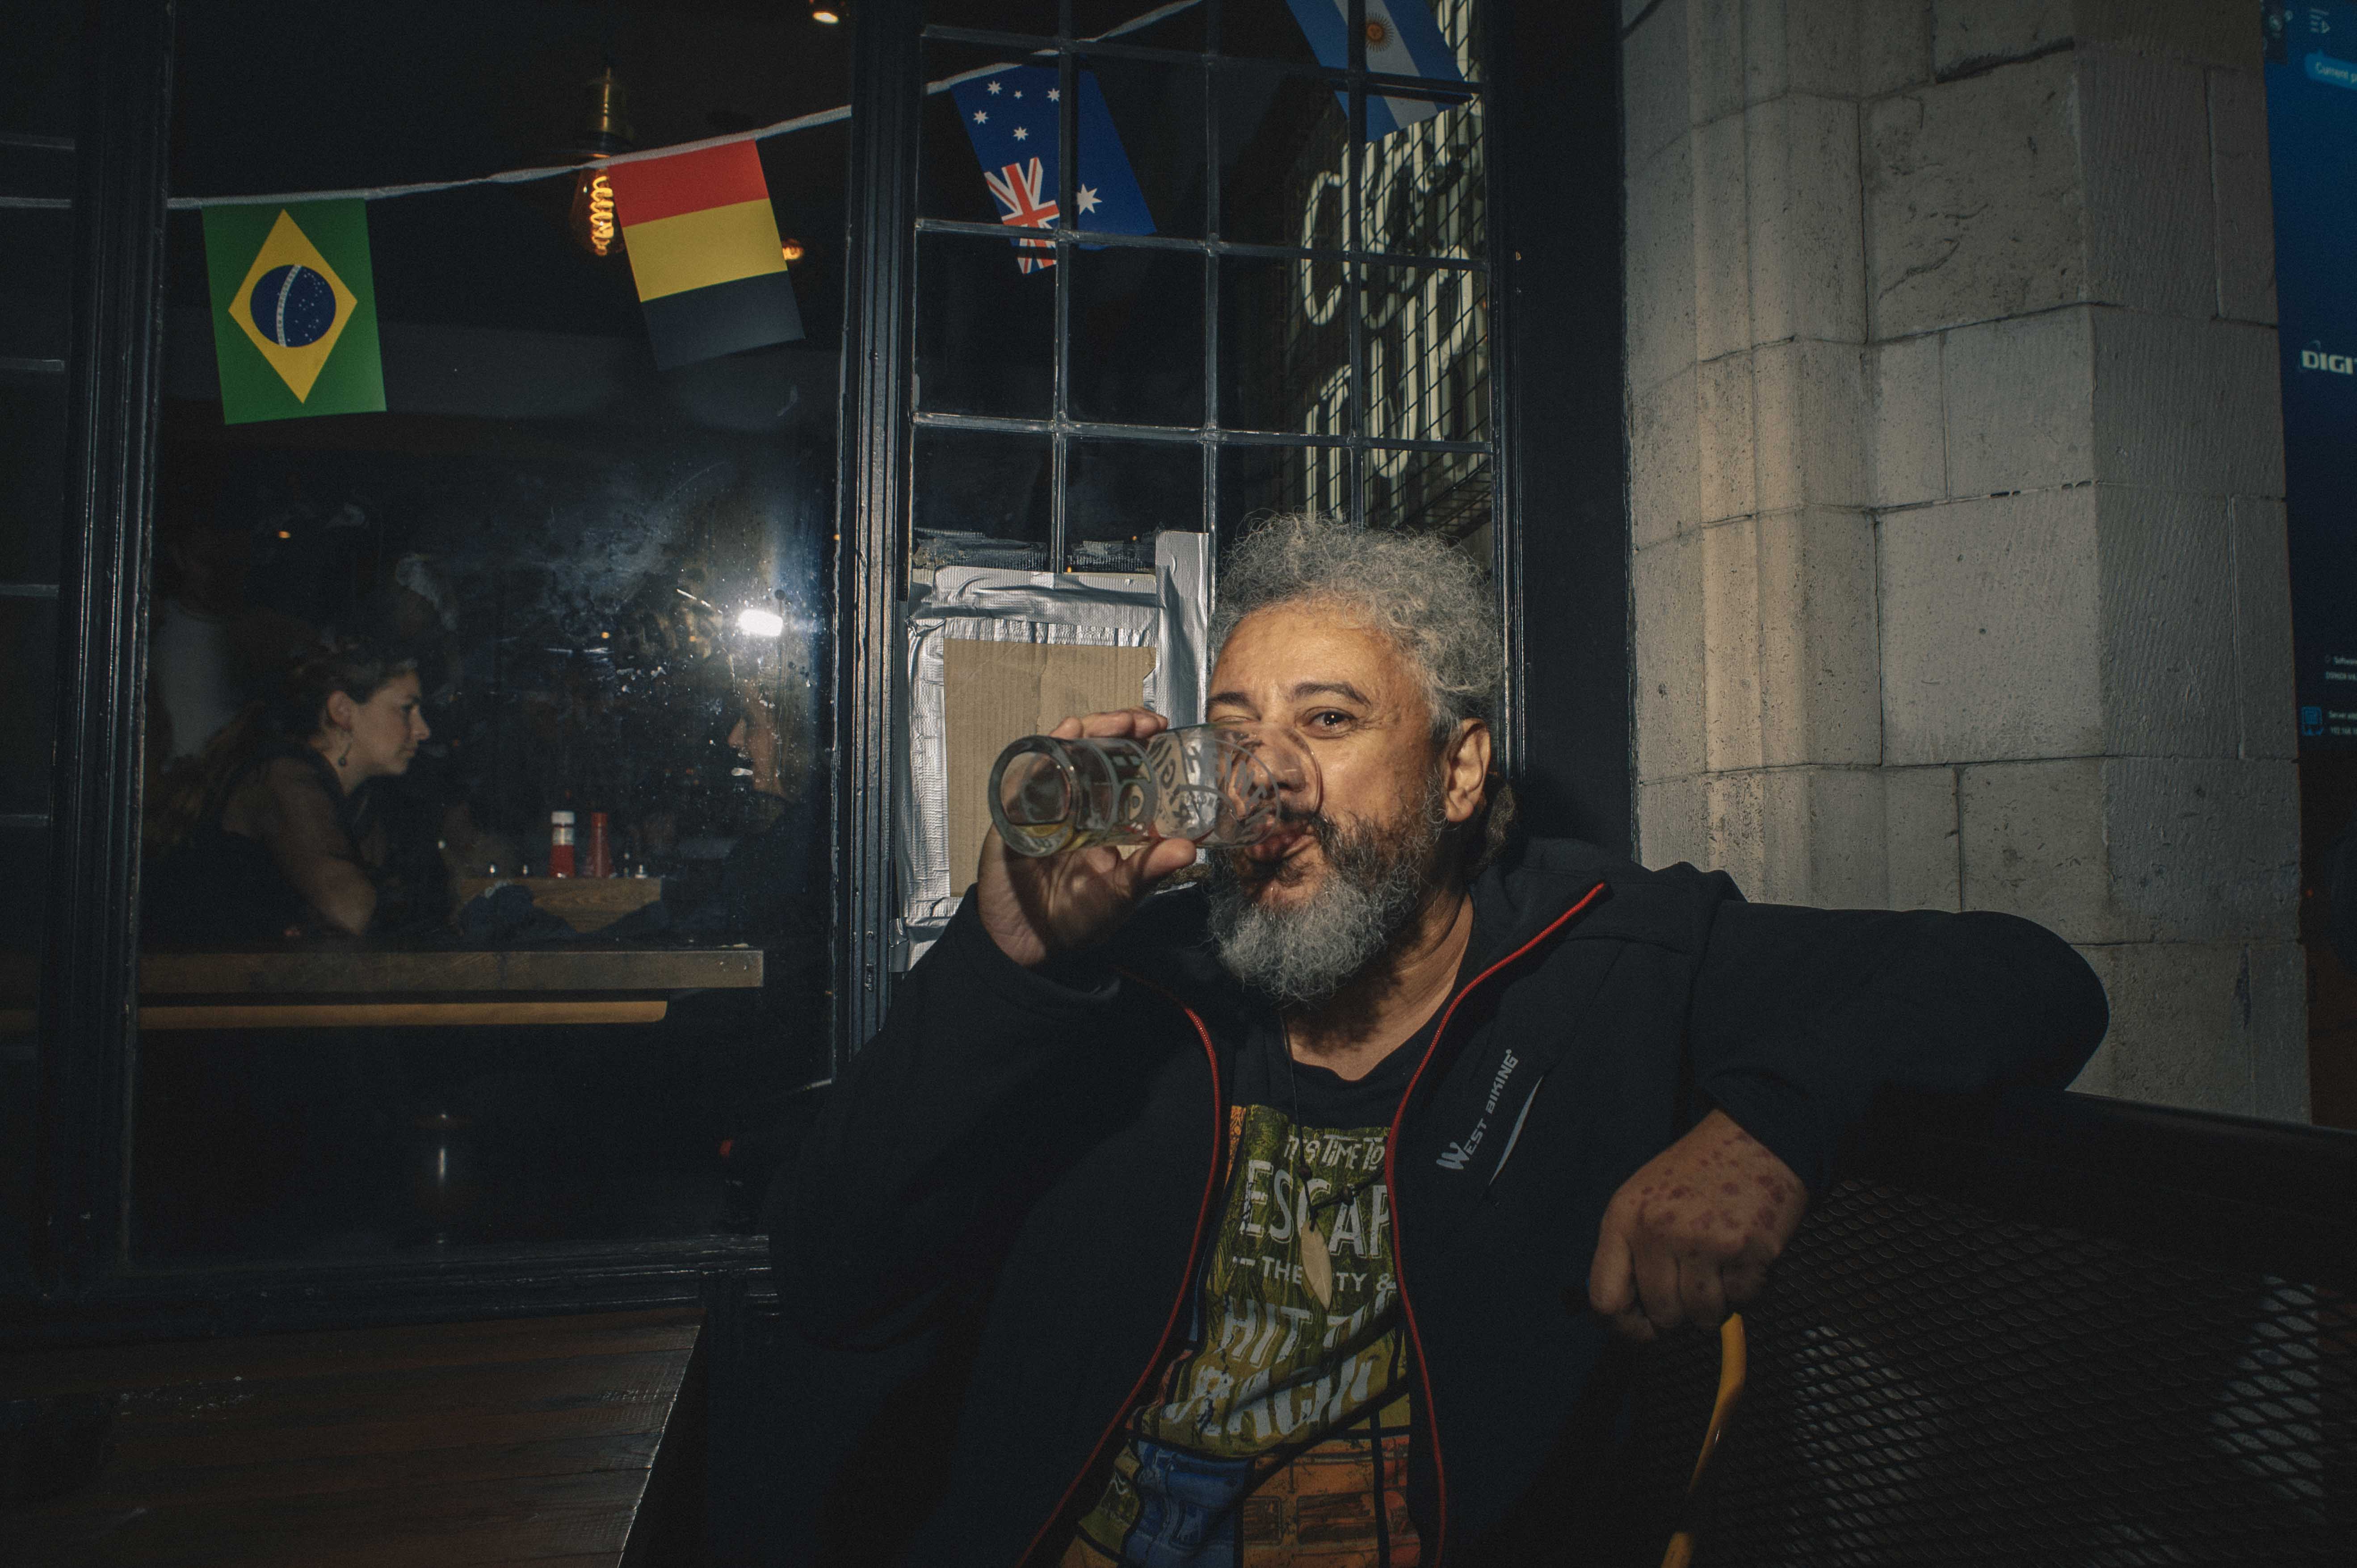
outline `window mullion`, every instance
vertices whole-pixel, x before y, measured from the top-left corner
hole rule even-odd
[[[1071,328],[1072,274],[1079,252],[1064,235],[1077,217],[1076,193],[1079,183],[1079,71],[1071,43],[1071,0],[1063,0],[1058,58],[1058,203],[1053,329],[1055,337],[1052,414],[1056,427],[1051,445],[1050,533],[1047,569],[1059,573],[1069,569],[1070,547],[1067,498],[1071,456],[1070,444]]]
[[[1343,288],[1351,393],[1345,430],[1351,437],[1345,477],[1344,507],[1352,527],[1364,527],[1367,514],[1365,440],[1368,429],[1368,391],[1361,292],[1364,268],[1361,262],[1344,263]],[[1347,21],[1349,101],[1345,134],[1344,245],[1354,253],[1364,248],[1362,199],[1366,118],[1365,0],[1348,0]]]
[[[1204,231],[1207,241],[1218,242],[1222,232],[1222,177],[1220,112],[1225,77],[1211,61],[1220,47],[1221,0],[1205,0],[1206,62],[1203,77],[1205,200]],[[1201,283],[1205,329],[1203,377],[1204,424],[1208,431],[1218,431],[1224,418],[1221,403],[1221,259],[1215,252],[1203,256]],[[1218,556],[1220,482],[1222,459],[1220,443],[1215,439],[1205,440],[1201,524],[1213,559]]]

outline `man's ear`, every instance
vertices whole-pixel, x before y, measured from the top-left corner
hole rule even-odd
[[[1445,768],[1445,811],[1451,825],[1469,821],[1480,808],[1492,759],[1493,743],[1491,730],[1483,720],[1469,719],[1462,722],[1448,757]]]

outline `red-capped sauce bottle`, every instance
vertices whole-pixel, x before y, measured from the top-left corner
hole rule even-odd
[[[551,812],[551,844],[546,875],[554,877],[571,877],[576,874],[575,812],[569,810],[557,810]]]

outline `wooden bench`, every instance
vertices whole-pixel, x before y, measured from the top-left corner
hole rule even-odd
[[[687,1309],[34,1351],[0,1356],[0,1392],[9,1397],[97,1393],[118,1401],[112,1451],[91,1480],[59,1498],[0,1511],[0,1560],[48,1568],[136,1568],[176,1563],[302,1565],[306,1568],[533,1564],[535,1568],[628,1568],[700,1559],[704,1461],[702,1312]]]

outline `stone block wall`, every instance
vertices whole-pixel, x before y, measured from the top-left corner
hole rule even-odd
[[[2078,943],[2111,989],[2114,1030],[2080,1087],[2136,1099],[2306,1120],[2305,976],[2295,938],[2298,847],[2270,211],[2257,7],[2215,0],[1624,0],[1629,430],[1640,854],[1725,867],[1757,898],[1853,906],[2015,910]]]

